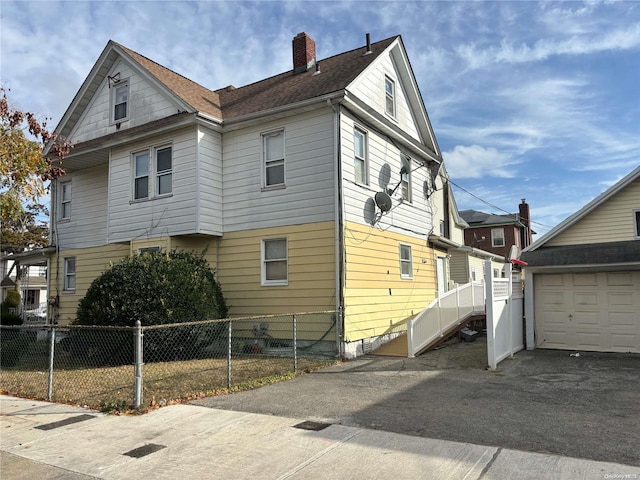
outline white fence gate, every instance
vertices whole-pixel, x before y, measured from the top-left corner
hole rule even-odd
[[[514,282],[512,278],[512,265],[509,263],[505,265],[505,278],[494,278],[492,262],[486,260],[485,265],[486,304],[487,341],[487,352],[489,368],[496,369],[499,362],[523,349],[524,345],[523,306],[524,299],[521,280]]]

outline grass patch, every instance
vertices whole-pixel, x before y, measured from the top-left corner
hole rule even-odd
[[[260,356],[242,356],[231,359],[231,389],[227,382],[227,358],[212,358],[183,361],[148,363],[143,366],[143,403],[141,411],[212,395],[225,394],[258,387],[279,381],[294,378],[292,358]],[[110,367],[84,367],[72,366],[69,358],[60,358],[56,355],[53,381],[52,400],[56,402],[81,405],[107,412],[130,412],[135,401],[135,374],[133,365]],[[41,368],[47,363],[39,361],[0,370],[0,392],[22,397],[45,400],[47,396],[49,376],[48,371]],[[334,364],[336,360],[302,358],[298,360],[298,374],[315,370]],[[42,370],[33,370],[35,364]]]

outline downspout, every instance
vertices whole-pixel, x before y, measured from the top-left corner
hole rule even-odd
[[[327,105],[334,111],[334,156],[335,160],[334,181],[335,201],[334,210],[335,214],[334,227],[335,261],[335,269],[336,275],[335,280],[336,302],[336,340],[339,359],[344,357],[343,339],[344,325],[343,293],[342,289],[343,283],[343,259],[344,251],[342,237],[343,216],[342,171],[340,153],[340,109],[336,109],[330,99],[327,99]]]
[[[51,304],[52,309],[59,309],[59,281],[60,259],[60,252],[58,231],[56,222],[57,218],[57,211],[58,181],[57,179],[53,181],[51,201],[51,215],[50,220],[52,227],[53,237],[52,239],[55,243],[55,261],[56,265],[55,288],[55,299],[52,306]],[[58,310],[53,310],[57,313],[53,313],[50,317],[50,323],[56,325],[57,321]],[[51,282],[51,275],[47,274],[48,292],[52,292],[49,289]]]

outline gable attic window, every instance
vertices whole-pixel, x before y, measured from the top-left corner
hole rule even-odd
[[[285,186],[285,167],[284,136],[284,129],[276,131],[262,134],[264,167],[264,187],[281,186]]]
[[[491,230],[492,247],[502,247],[505,245],[504,230],[503,228],[495,228]]]
[[[367,171],[368,173],[367,150],[367,134],[359,128],[354,128],[354,159],[355,179],[356,183],[367,185],[368,183],[368,178]]]
[[[129,110],[128,106],[129,94],[129,87],[128,80],[123,80],[111,86],[111,110],[112,114],[111,123],[119,123],[129,119]]]
[[[393,118],[397,117],[396,116],[396,88],[395,83],[392,79],[385,75],[385,113]]]

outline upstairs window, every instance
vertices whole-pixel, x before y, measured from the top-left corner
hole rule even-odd
[[[156,156],[156,176],[157,180],[156,185],[156,191],[157,195],[164,195],[172,193],[172,147],[164,147],[156,149],[155,158]]]
[[[71,213],[71,200],[72,198],[71,181],[67,181],[60,184],[60,210],[59,219],[62,220],[70,219]]]
[[[74,291],[76,286],[76,257],[68,257],[64,259],[64,268],[63,291]]]
[[[502,228],[496,228],[491,230],[492,247],[505,247],[504,229]]]
[[[640,239],[640,210],[636,210],[634,211],[635,225],[635,234],[636,238]]]
[[[140,200],[172,194],[172,146],[163,146],[161,147],[155,147],[142,151],[133,154],[133,200]],[[150,180],[155,177],[155,182]]]
[[[264,171],[264,186],[268,187],[285,185],[285,168],[284,129],[279,131],[267,133],[262,135],[263,145]]]
[[[389,77],[385,76],[385,110],[386,114],[394,118],[396,117],[396,89],[395,82]]]
[[[129,116],[129,88],[128,81],[125,80],[111,86],[111,109],[112,115],[111,119],[112,123],[119,123],[128,120]]]
[[[368,184],[367,140],[367,134],[363,131],[357,128],[354,131],[354,158],[355,180],[356,182],[364,185]]]
[[[401,278],[408,279],[413,278],[412,263],[412,251],[410,245],[406,245],[400,244],[400,266]]]
[[[280,239],[271,239],[262,241],[261,255],[262,257],[262,285],[288,285],[288,263],[287,240],[285,237]]]
[[[401,165],[402,165],[400,174],[401,180],[401,194],[404,201],[411,202],[411,159],[407,157],[403,156],[401,161]]]

